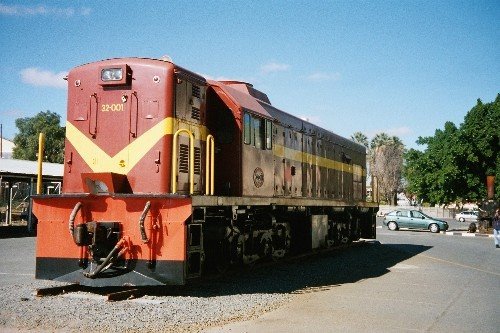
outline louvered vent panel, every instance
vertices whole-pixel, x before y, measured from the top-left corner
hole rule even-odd
[[[196,107],[192,107],[192,109],[191,118],[199,121],[200,119],[200,110],[197,108]]]
[[[179,172],[182,173],[188,173],[189,171],[189,146],[184,144],[180,144],[179,157]]]
[[[201,149],[196,147],[194,149],[194,173],[198,175],[202,174],[201,173]]]
[[[193,85],[192,88],[192,96],[195,97],[200,98],[201,94],[200,96],[200,87],[195,85]]]

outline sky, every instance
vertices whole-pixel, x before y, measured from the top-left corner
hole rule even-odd
[[[47,110],[61,114],[61,125],[66,123],[67,95],[66,81],[62,79],[70,69],[82,64],[109,58],[132,57],[158,58],[167,55],[177,64],[211,79],[226,79],[246,81],[267,94],[274,106],[348,138],[355,132],[363,132],[369,139],[382,132],[399,137],[408,148],[425,148],[416,144],[418,137],[431,136],[449,120],[459,126],[467,113],[480,99],[484,102],[492,102],[500,91],[500,1],[416,1],[276,1],[270,0],[250,1],[5,1],[0,0],[0,122],[3,126],[3,136],[11,140],[18,131],[14,119],[33,116]]]

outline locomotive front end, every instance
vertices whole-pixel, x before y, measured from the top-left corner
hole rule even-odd
[[[97,197],[93,195],[41,197],[34,198],[37,213],[41,218],[41,224],[38,230],[36,273],[36,278],[69,282],[93,287],[134,285],[181,285],[185,283],[187,257],[186,250],[187,229],[185,223],[191,213],[190,200],[186,198],[162,197],[130,197],[116,194]]]

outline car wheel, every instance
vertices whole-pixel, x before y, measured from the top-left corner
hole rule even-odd
[[[392,231],[394,231],[398,229],[398,226],[396,222],[391,221],[391,222],[388,223],[388,229]]]
[[[433,225],[432,223],[429,227],[429,230],[433,233],[437,233],[441,230],[440,229],[438,225],[433,223]]]
[[[459,220],[459,222],[465,222],[465,219],[462,217],[460,217]]]

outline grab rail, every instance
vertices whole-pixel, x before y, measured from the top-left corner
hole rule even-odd
[[[215,145],[214,142],[214,138],[210,133],[206,138],[206,166],[205,170],[206,174],[206,189],[205,191],[206,195],[214,195],[214,150]]]
[[[172,163],[171,184],[172,182],[171,189],[171,193],[177,193],[177,155],[178,149],[177,145],[178,139],[179,134],[183,132],[187,133],[189,136],[189,184],[190,186],[189,193],[192,194],[194,193],[194,136],[192,132],[186,129],[180,129],[175,132],[173,137],[172,156]]]
[[[89,120],[89,134],[93,137],[91,138],[96,138],[97,131],[97,127],[98,107],[98,100],[97,93],[93,93],[90,97],[90,101]],[[95,101],[95,110],[94,117],[95,121],[93,121],[93,120],[92,106],[94,105],[92,102],[93,98]],[[92,127],[93,124],[93,129]]]

